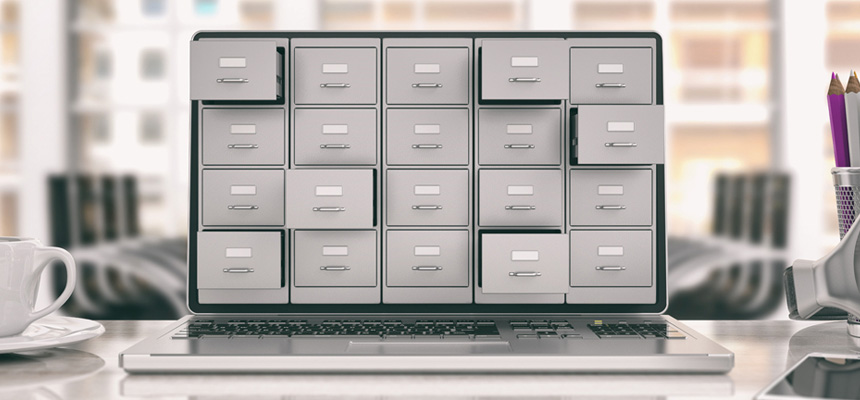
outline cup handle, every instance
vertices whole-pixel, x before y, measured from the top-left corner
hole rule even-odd
[[[55,247],[40,247],[35,250],[38,267],[36,268],[35,275],[40,277],[45,268],[51,261],[58,260],[63,262],[67,271],[67,280],[65,288],[58,298],[50,305],[41,310],[30,313],[30,323],[43,317],[57,310],[68,300],[75,288],[76,284],[76,269],[75,262],[71,254],[67,251],[61,248]]]

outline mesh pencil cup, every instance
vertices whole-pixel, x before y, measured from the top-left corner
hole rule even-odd
[[[836,201],[840,241],[851,227],[857,216],[860,212],[860,168],[846,167],[837,167],[831,169],[836,195]],[[848,332],[851,336],[860,337],[860,317],[848,313]]]

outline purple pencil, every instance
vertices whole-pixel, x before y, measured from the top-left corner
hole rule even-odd
[[[830,85],[827,94],[830,122],[836,167],[849,167],[850,164],[847,128],[845,109],[844,89],[839,79],[838,74],[832,73]]]

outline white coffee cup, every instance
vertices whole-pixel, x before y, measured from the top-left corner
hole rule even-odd
[[[75,288],[76,280],[76,270],[74,260],[70,253],[61,248],[44,246],[38,240],[29,238],[0,237],[0,337],[12,336],[22,332],[33,322],[56,310],[67,301]],[[47,265],[54,260],[63,261],[67,270],[67,281],[64,291],[51,305],[39,311],[35,311],[35,306],[41,275]]]

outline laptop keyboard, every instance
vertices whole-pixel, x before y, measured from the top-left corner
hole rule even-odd
[[[684,339],[687,337],[674,327],[665,323],[630,324],[624,323],[606,324],[598,323],[588,325],[592,332],[602,339],[635,338],[647,338]]]

